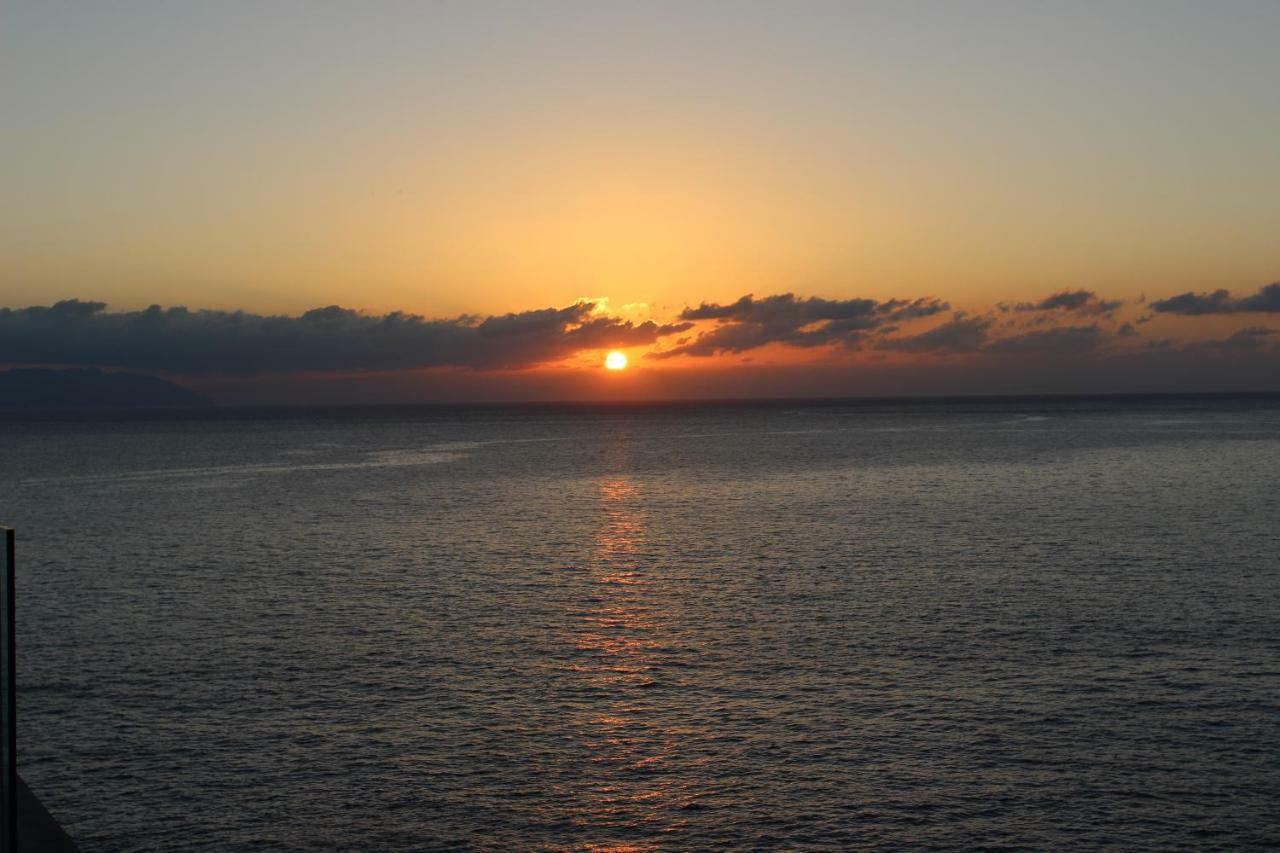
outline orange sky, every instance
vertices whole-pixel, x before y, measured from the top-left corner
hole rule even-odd
[[[988,319],[982,346],[1043,326],[1096,326],[1073,343],[1117,352],[1226,339],[1242,329],[1276,327],[1271,309],[1149,312],[1149,302],[1225,288],[1239,301],[1280,277],[1275,235],[1280,218],[1280,84],[1270,37],[1280,24],[1277,6],[1234,4],[1229,14],[1196,5],[1052,6],[926,3],[908,10],[896,4],[600,4],[596,3],[296,7],[229,2],[199,8],[143,3],[120,8],[25,4],[6,13],[6,49],[0,53],[0,109],[13,119],[0,169],[0,305],[17,308],[74,299],[107,302],[106,314],[157,305],[292,316],[333,304],[372,316],[401,311],[438,321],[564,308],[582,299],[600,300],[599,314],[667,325],[692,306],[789,293],[835,301],[939,298],[950,311],[875,327],[875,336],[825,345],[777,343],[658,362],[644,354],[677,346],[675,334],[632,346],[627,382],[688,367],[851,364],[973,358],[884,340],[907,338],[965,314]],[[1081,290],[1124,304],[1104,313],[1002,313],[999,307]],[[548,365],[588,367],[604,357],[598,347],[567,356],[558,343]],[[1270,336],[1257,334],[1230,345],[1256,355]],[[702,322],[685,336],[714,332],[715,322]],[[23,364],[35,353],[13,348],[9,358]]]

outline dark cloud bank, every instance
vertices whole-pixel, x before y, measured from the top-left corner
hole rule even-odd
[[[831,300],[814,297],[802,299],[789,293],[757,299],[750,294],[728,305],[702,303],[698,308],[685,309],[679,317],[683,322],[715,320],[720,325],[688,342],[654,354],[653,358],[664,359],[682,355],[708,356],[720,353],[738,353],[775,343],[807,348],[835,344],[856,348],[861,345],[867,333],[901,321],[934,315],[947,310],[949,304],[933,298],[879,301],[868,299]]]
[[[1280,314],[1280,282],[1238,298],[1225,291],[1188,293],[1147,304],[1132,323],[1116,317],[1123,304],[1084,290],[1057,292],[1037,302],[1000,305],[979,316],[954,311],[939,298],[831,300],[788,293],[685,308],[674,323],[635,323],[602,314],[590,303],[484,317],[467,316],[442,320],[407,314],[367,315],[333,306],[291,317],[153,306],[138,312],[109,312],[101,302],[67,300],[45,307],[0,310],[0,366],[86,366],[168,376],[225,402],[408,402],[633,397],[725,397],[1280,390],[1280,332],[1256,321],[1217,340],[1186,342],[1144,336],[1152,316],[1184,315],[1164,322],[1189,324],[1202,314]],[[649,357],[659,363],[683,355],[681,370],[637,373],[624,383],[606,382],[595,371],[519,371],[558,362],[582,350],[657,345]],[[822,357],[808,364],[730,366],[705,358],[719,354],[747,354],[772,344],[809,350],[825,347]]]
[[[1150,308],[1160,313],[1188,315],[1232,314],[1243,313],[1280,313],[1280,282],[1265,285],[1254,295],[1236,299],[1225,289],[1201,293],[1189,292],[1166,299],[1152,302]]]
[[[650,357],[659,359],[744,352],[771,344],[805,347],[838,344],[849,349],[915,353],[935,356],[966,355],[999,359],[1115,355],[1132,355],[1140,348],[1173,349],[1172,341],[1145,342],[1133,323],[1116,324],[1112,316],[1125,304],[1120,300],[1107,300],[1089,289],[1057,292],[1035,303],[999,304],[994,311],[976,317],[957,311],[946,321],[916,334],[899,333],[899,323],[946,312],[950,305],[935,298],[890,301],[801,299],[789,293],[758,299],[750,295],[726,305],[704,303],[681,313],[682,321],[715,321],[715,327]],[[1188,293],[1150,304],[1154,312],[1193,315],[1280,312],[1280,285],[1267,285],[1253,295],[1234,299],[1226,289],[1207,294]],[[1185,352],[1260,352],[1272,350],[1271,330],[1259,326],[1239,332],[1226,340],[1186,344]]]
[[[1124,305],[1122,300],[1106,300],[1099,297],[1095,292],[1086,290],[1075,290],[1056,293],[1036,303],[1020,303],[1011,306],[1003,303],[998,306],[1001,311],[1022,313],[1033,312],[1063,312],[1090,315],[1103,315],[1112,313]]]
[[[0,364],[89,365],[184,375],[408,370],[437,367],[489,369],[520,368],[562,359],[581,349],[648,345],[660,337],[689,329],[690,323],[659,325],[651,321],[639,324],[596,314],[591,303],[494,316],[433,320],[398,312],[376,317],[333,306],[316,309],[295,317],[152,306],[139,312],[107,313],[105,303],[71,299],[50,306],[0,310]]]
[[[744,352],[771,344],[808,347],[837,344],[849,349],[870,349],[939,355],[970,353],[1064,353],[1092,351],[1103,344],[1107,335],[1097,323],[1052,327],[993,337],[995,322],[992,316],[971,316],[958,312],[947,321],[919,334],[890,337],[901,323],[943,313],[951,306],[937,298],[895,299],[882,302],[869,299],[831,300],[817,298],[799,299],[790,293],[758,299],[749,295],[727,305],[704,303],[681,313],[682,321],[715,321],[718,325],[691,340],[652,355],[659,359]],[[1102,299],[1092,291],[1080,290],[1057,293],[1039,302],[997,306],[1001,313],[1036,314],[1027,324],[1042,327],[1055,322],[1054,317],[1076,315],[1078,320],[1111,315],[1124,303]]]

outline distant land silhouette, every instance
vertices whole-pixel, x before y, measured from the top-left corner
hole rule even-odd
[[[201,394],[168,381],[147,375],[125,372],[107,372],[90,368],[48,369],[38,368],[22,368],[0,372],[0,410],[46,410],[199,407],[211,405],[211,401]]]

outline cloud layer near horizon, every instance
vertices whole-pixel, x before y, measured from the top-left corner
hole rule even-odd
[[[847,350],[872,350],[942,357],[963,355],[1025,358],[1097,354],[1120,349],[1130,352],[1143,348],[1163,349],[1182,347],[1199,352],[1267,351],[1274,341],[1265,327],[1244,330],[1227,339],[1206,341],[1151,340],[1143,338],[1136,325],[1148,322],[1156,314],[1204,315],[1271,312],[1280,314],[1280,283],[1263,286],[1256,294],[1234,299],[1226,289],[1209,294],[1188,293],[1150,304],[1153,313],[1122,322],[1115,317],[1126,304],[1083,289],[1057,292],[1035,302],[1000,303],[978,316],[958,311],[940,323],[914,333],[903,332],[899,326],[949,311],[949,304],[935,297],[879,302],[869,299],[831,300],[816,298],[801,299],[790,293],[758,298],[749,294],[730,304],[701,304],[680,313],[680,320],[715,323],[713,327],[672,347],[651,353],[650,358],[699,357],[746,352],[773,344],[803,348],[836,345]]]
[[[1233,298],[1228,290],[1224,289],[1200,293],[1189,292],[1151,303],[1152,310],[1162,313],[1189,315],[1231,314],[1240,313],[1280,313],[1280,282],[1265,285],[1255,294],[1241,298]]]
[[[950,305],[935,298],[893,299],[882,302],[870,299],[831,300],[815,297],[799,298],[790,292],[757,299],[751,294],[727,305],[705,303],[681,312],[680,319],[684,322],[714,320],[719,326],[673,348],[652,354],[653,358],[665,359],[683,355],[709,356],[721,353],[737,353],[774,343],[806,348],[835,344],[854,349],[861,344],[866,333],[902,321],[935,315],[948,309]]]
[[[0,364],[91,365],[192,375],[216,373],[255,374],[284,372],[389,371],[441,367],[488,369],[521,368],[561,360],[581,350],[653,344],[660,337],[690,329],[690,322],[660,325],[649,320],[639,324],[596,313],[593,302],[494,316],[433,320],[399,311],[377,317],[334,306],[315,309],[296,317],[152,306],[142,311],[109,313],[104,303],[70,299],[45,307],[0,310]]]
[[[711,356],[734,356],[773,346],[800,352],[821,351],[818,360],[860,371],[879,359],[997,365],[1102,362],[1145,352],[1178,352],[1207,359],[1244,358],[1280,363],[1280,332],[1259,315],[1280,314],[1279,282],[1237,298],[1226,290],[1184,294],[1130,307],[1087,290],[1061,291],[1034,302],[999,304],[979,314],[954,311],[939,298],[829,299],[784,293],[684,308],[671,322],[625,320],[605,313],[593,302],[498,315],[432,319],[400,312],[374,316],[331,305],[288,317],[156,306],[139,311],[109,312],[104,303],[69,299],[47,306],[0,310],[0,364],[94,366],[193,377],[400,372],[434,368],[464,368],[479,371],[520,370],[563,361],[581,353],[612,348],[649,347],[648,359],[721,364]],[[1206,339],[1204,315],[1248,314],[1253,322],[1244,328],[1242,320]],[[1168,338],[1150,337],[1149,321],[1163,315]]]
[[[934,297],[879,302],[870,299],[832,300],[817,298],[801,299],[790,293],[760,298],[748,295],[726,305],[704,303],[681,313],[680,318],[687,321],[713,321],[718,325],[672,348],[653,353],[651,357],[661,359],[684,356],[704,357],[724,353],[740,353],[774,343],[805,348],[836,344],[851,350],[867,348],[938,356],[968,353],[1064,353],[1093,351],[1104,344],[1110,333],[1098,324],[1098,318],[1110,317],[1124,302],[1104,299],[1092,291],[1078,290],[1055,293],[1038,302],[996,306],[996,310],[979,317],[956,311],[947,321],[914,335],[898,334],[900,324],[947,312],[950,304]],[[1033,315],[1017,320],[1018,331],[995,336],[997,311],[1002,314]],[[1089,325],[1060,325],[1062,319],[1072,317],[1095,318]]]

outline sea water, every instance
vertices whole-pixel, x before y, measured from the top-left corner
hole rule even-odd
[[[0,423],[0,522],[18,527],[20,772],[84,850],[631,850],[684,849],[1261,848],[1280,845],[1280,406],[1275,397],[230,411],[5,417]]]

